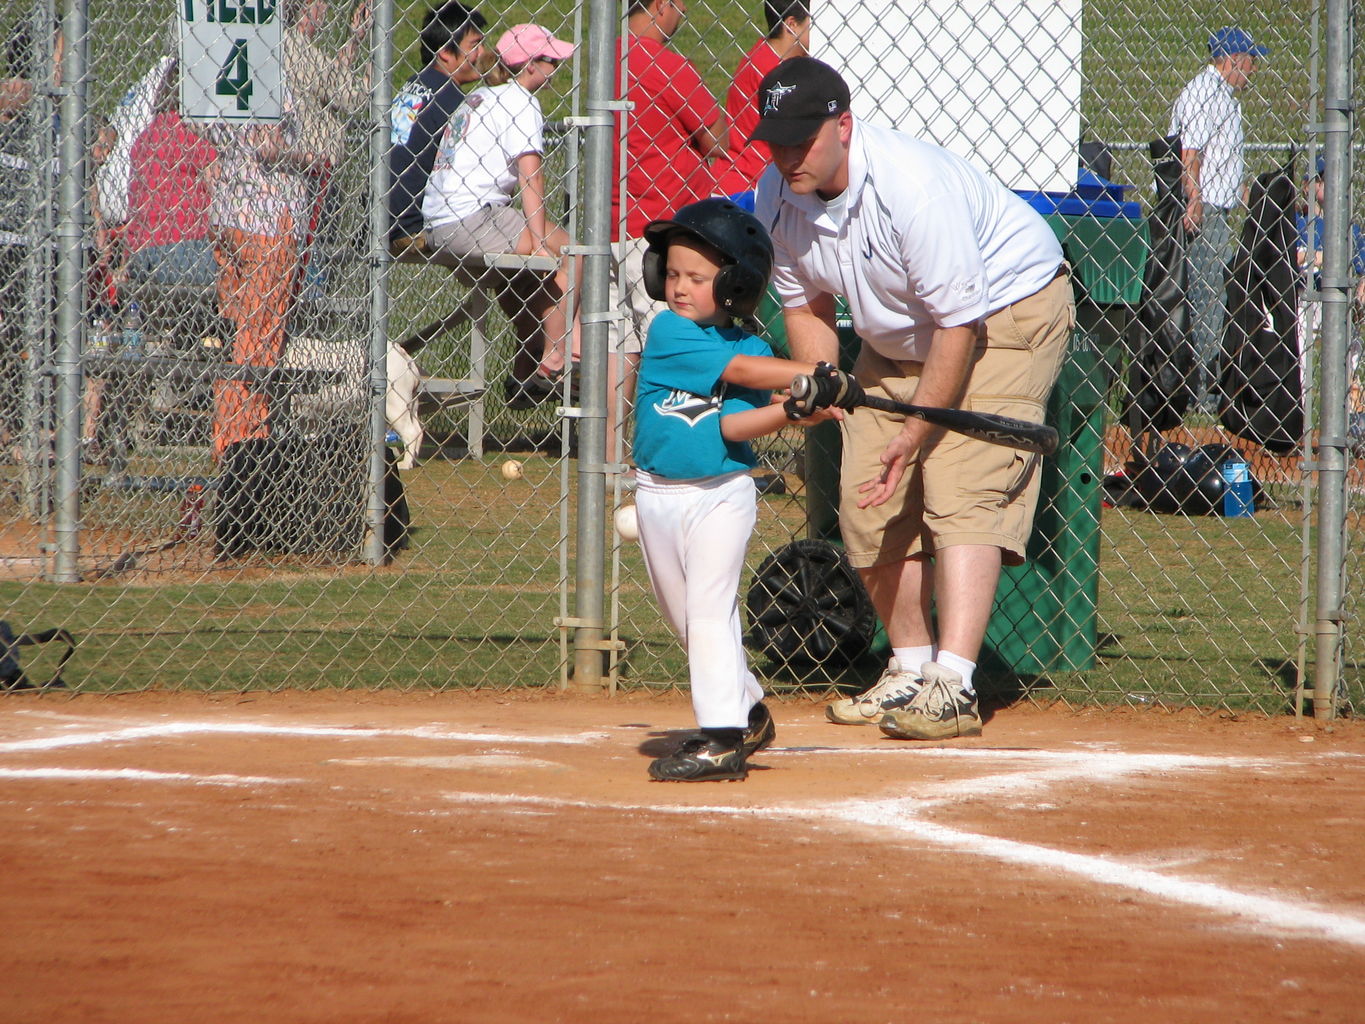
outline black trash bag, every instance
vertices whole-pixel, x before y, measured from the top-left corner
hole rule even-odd
[[[385,446],[384,494],[385,512],[383,523],[384,548],[386,561],[390,561],[401,551],[410,547],[411,515],[397,463],[398,455],[391,447]]]
[[[1295,266],[1297,232],[1294,217],[1297,196],[1293,158],[1284,167],[1258,175],[1250,189],[1249,210],[1229,274],[1226,294],[1227,314],[1223,335],[1218,390],[1220,421],[1229,432],[1282,456],[1298,449],[1304,429],[1297,319],[1298,275]]]
[[[266,551],[298,555],[358,552],[365,532],[369,465],[367,426],[340,416],[306,433],[288,424],[272,430],[268,438],[246,440],[227,447],[221,462],[213,517],[216,551],[220,557],[238,559]],[[400,483],[390,482],[386,471],[386,554],[391,554],[405,543],[408,523],[389,529],[387,519],[408,515]]]
[[[57,628],[33,633],[15,634],[8,622],[0,619],[0,691],[65,687],[60,674],[74,652],[75,641],[67,629]],[[51,641],[61,640],[67,646],[51,678],[45,682],[35,683],[29,680],[23,670],[18,658],[18,648]]]
[[[229,445],[222,454],[212,519],[214,530],[215,554],[221,558],[242,558],[268,547],[274,535],[281,513],[271,505],[280,483],[284,460],[277,440],[271,437],[248,439]]]
[[[1123,400],[1122,416],[1134,438],[1149,432],[1158,433],[1178,426],[1194,400],[1198,370],[1191,334],[1192,315],[1189,303],[1185,229],[1182,223],[1186,202],[1181,182],[1180,142],[1178,135],[1154,141],[1150,146],[1157,197],[1148,221],[1152,244],[1144,273],[1140,302],[1126,335],[1130,360],[1127,392]]]

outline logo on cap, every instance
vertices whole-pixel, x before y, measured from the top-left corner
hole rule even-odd
[[[782,62],[764,77],[757,92],[757,99],[761,109],[760,120],[750,137],[754,140],[786,146],[803,144],[814,136],[828,119],[849,110],[850,95],[847,84],[833,68],[813,58],[795,57]]]
[[[777,111],[782,100],[796,89],[796,85],[784,85],[780,82],[775,84],[769,89],[765,103],[763,114],[769,114]]]

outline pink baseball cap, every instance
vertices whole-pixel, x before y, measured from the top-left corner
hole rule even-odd
[[[498,58],[506,65],[516,67],[538,58],[565,60],[575,52],[574,44],[556,39],[547,29],[535,24],[528,23],[515,26],[502,34],[495,45]]]

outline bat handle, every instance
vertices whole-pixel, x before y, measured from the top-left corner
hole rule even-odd
[[[812,387],[811,376],[802,374],[795,377],[792,382],[790,388],[790,392],[791,396],[799,401],[807,397],[811,393]]]

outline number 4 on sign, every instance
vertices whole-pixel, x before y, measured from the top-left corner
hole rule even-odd
[[[216,81],[215,91],[217,95],[236,97],[236,108],[242,112],[250,109],[250,98],[253,90],[248,55],[247,39],[236,39],[227,58],[221,66]]]

